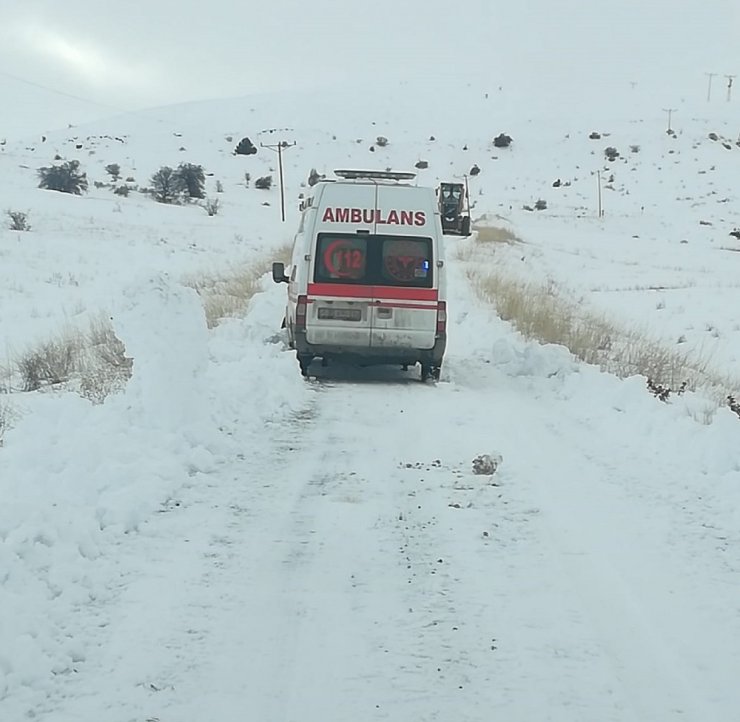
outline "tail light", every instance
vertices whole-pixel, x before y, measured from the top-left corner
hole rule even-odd
[[[446,308],[446,302],[438,302],[437,316],[436,331],[439,334],[446,333],[446,325],[447,321]]]
[[[308,301],[307,296],[303,295],[299,295],[297,299],[296,309],[295,331],[305,331]]]

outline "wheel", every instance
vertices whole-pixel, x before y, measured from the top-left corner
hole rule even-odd
[[[441,371],[441,366],[436,366],[429,364],[421,363],[421,381],[424,382],[428,381],[430,378],[436,382],[440,377]]]
[[[309,373],[308,373],[310,365],[312,361],[312,356],[308,355],[303,355],[299,354],[297,357],[301,372],[302,376],[308,377]]]

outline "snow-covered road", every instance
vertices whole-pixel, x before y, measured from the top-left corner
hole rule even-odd
[[[563,349],[525,344],[475,300],[459,272],[452,316],[452,346],[440,384],[423,385],[412,371],[324,369],[321,379],[303,383],[289,353],[267,337],[268,320],[280,310],[279,288],[258,297],[246,329],[211,344],[210,395],[229,441],[206,473],[198,473],[132,533],[110,534],[103,542],[95,573],[107,589],[99,601],[78,606],[64,633],[79,637],[81,663],[46,686],[45,698],[22,710],[45,722],[182,722],[263,720],[267,722],[336,722],[342,719],[590,722],[732,721],[740,708],[737,674],[740,669],[740,567],[736,514],[727,503],[739,481],[735,418],[720,414],[712,427],[699,426],[679,405],[663,405],[647,394],[640,379],[621,381],[574,363]],[[480,453],[502,453],[503,464],[493,477],[473,475],[470,462]],[[290,410],[255,421],[255,406],[281,394],[292,397]],[[257,358],[239,393],[233,388],[238,354]],[[20,720],[19,696],[0,700],[1,719]],[[263,365],[275,358],[278,374]]]

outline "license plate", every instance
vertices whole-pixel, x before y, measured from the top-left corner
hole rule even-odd
[[[320,307],[318,310],[318,318],[321,320],[332,320],[355,321],[361,321],[361,309],[357,308],[342,308]]]

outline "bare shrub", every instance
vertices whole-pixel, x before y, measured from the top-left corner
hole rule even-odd
[[[8,210],[6,214],[10,220],[9,229],[13,231],[30,231],[31,227],[28,221],[28,216],[27,212]]]
[[[5,434],[10,427],[14,416],[13,410],[10,404],[6,400],[5,395],[8,391],[8,389],[0,385],[0,448],[3,446]]]
[[[203,207],[207,213],[210,217],[214,216],[218,214],[220,209],[220,202],[218,198],[208,199],[204,202]]]
[[[101,316],[91,322],[86,338],[86,350],[84,364],[80,374],[80,394],[95,404],[103,403],[108,396],[124,388],[132,373],[134,360],[126,356],[124,343],[116,336],[112,325],[108,319]]]
[[[68,382],[74,373],[79,368],[82,345],[82,339],[79,334],[71,332],[52,340],[42,343],[26,352],[17,362],[17,367],[22,379],[24,391],[34,391],[46,386]]]

